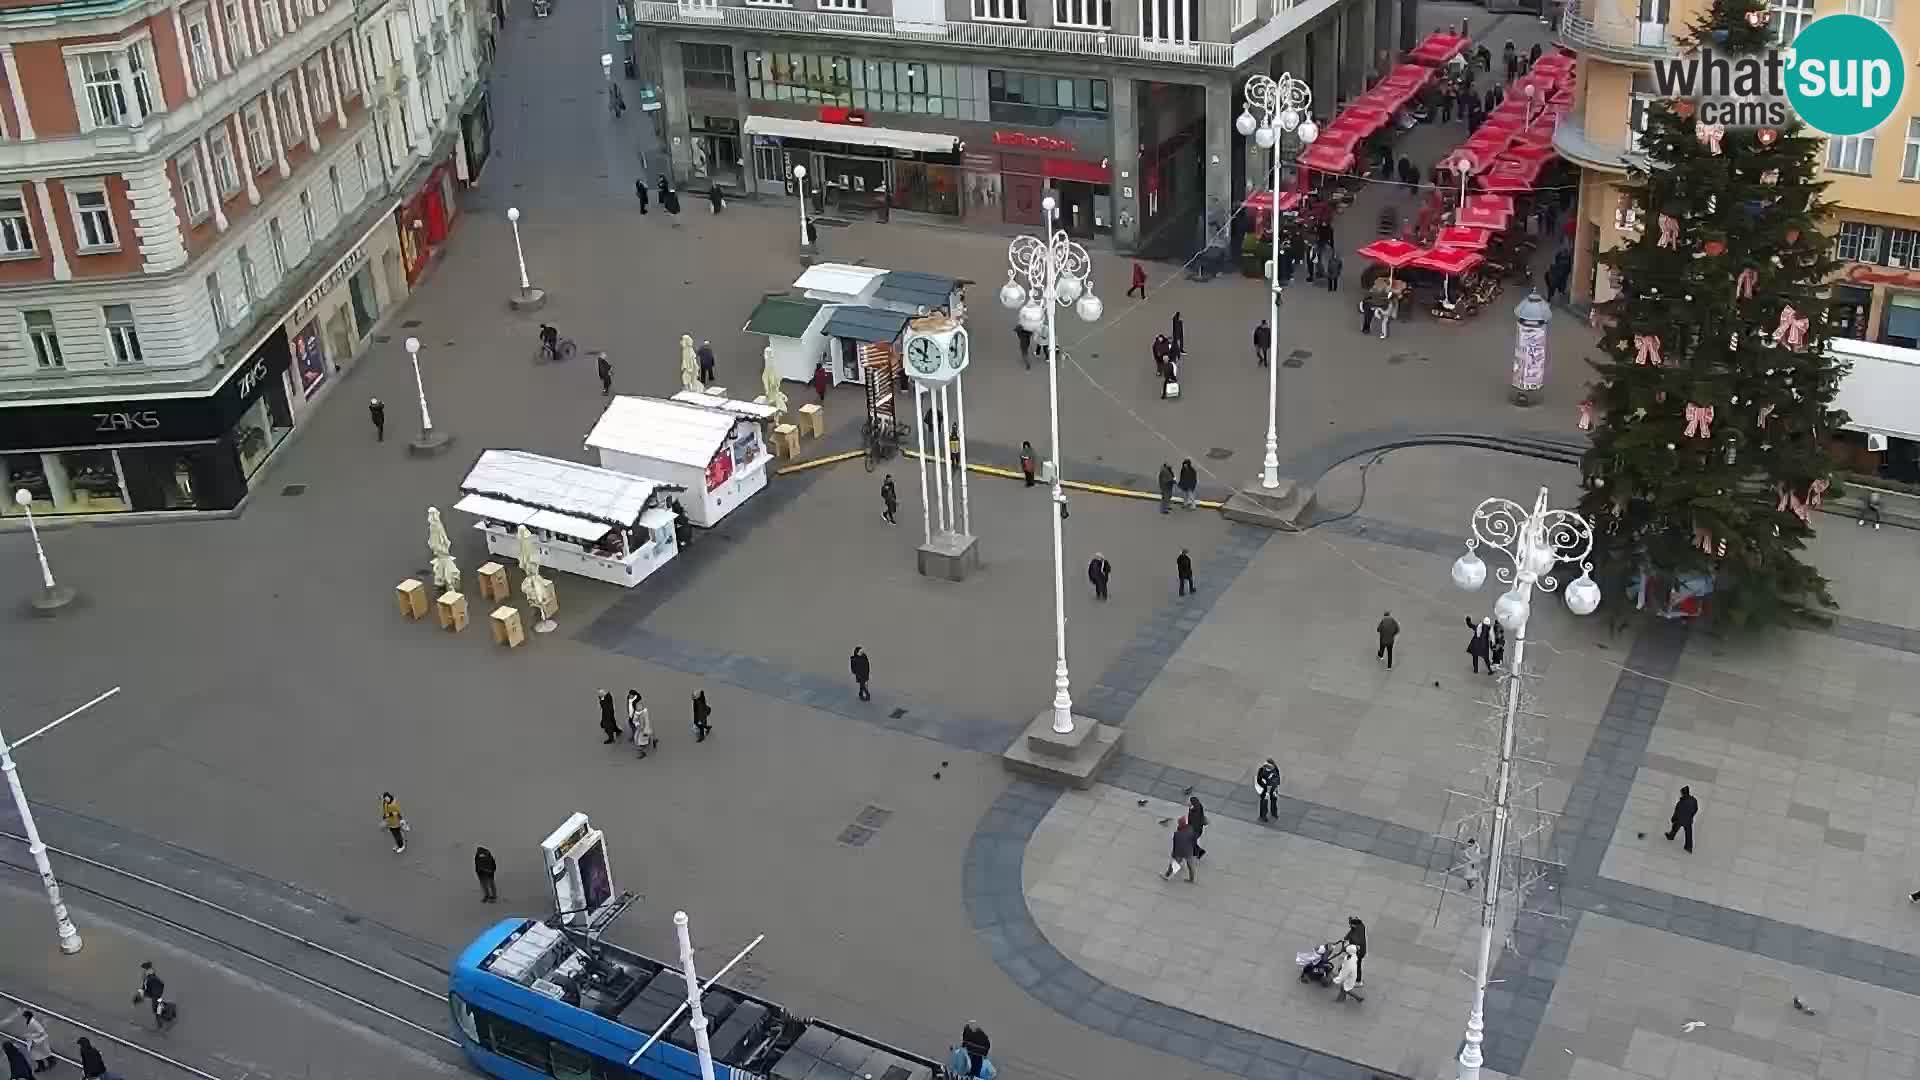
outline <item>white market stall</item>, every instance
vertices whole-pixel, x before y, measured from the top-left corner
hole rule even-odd
[[[524,525],[537,540],[543,566],[627,587],[637,585],[678,555],[673,514],[665,502],[679,487],[630,473],[514,450],[484,450],[460,486],[463,497],[453,508],[474,516],[491,555],[518,558],[517,528]]]
[[[743,333],[765,336],[772,351],[774,368],[783,380],[810,382],[816,365],[826,362],[831,370],[828,342],[823,329],[832,307],[817,298],[772,294],[764,297],[742,329]]]
[[[670,400],[716,411],[756,422],[762,426],[762,435],[767,435],[766,426],[772,423],[779,414],[773,406],[761,401],[746,401],[724,397],[710,392],[684,390],[675,394]]]
[[[801,291],[808,298],[831,304],[864,304],[871,300],[888,271],[883,269],[831,262],[813,264],[792,283],[792,287]]]
[[[597,451],[602,467],[620,472],[654,477],[685,490],[682,500],[689,522],[709,528],[767,484],[768,453],[757,421],[710,406],[639,396],[615,396],[584,442],[587,448]]]

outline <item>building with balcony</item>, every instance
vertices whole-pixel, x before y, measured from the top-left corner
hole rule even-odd
[[[1557,30],[1561,43],[1579,54],[1578,101],[1559,121],[1554,144],[1563,157],[1581,167],[1572,298],[1578,303],[1609,300],[1615,290],[1598,267],[1597,254],[1621,245],[1641,228],[1626,192],[1628,168],[1641,161],[1638,142],[1648,108],[1657,97],[1651,66],[1659,58],[1679,54],[1682,38],[1705,5],[1699,0],[1569,0]],[[1893,119],[1873,134],[1829,140],[1825,153],[1826,197],[1836,205],[1829,227],[1834,231],[1836,254],[1846,264],[1829,287],[1831,330],[1837,335],[1912,347],[1920,337],[1920,81],[1910,77]],[[1884,21],[1900,42],[1920,41],[1920,9],[1884,0],[1772,0],[1773,28],[1787,42],[1816,17],[1845,12]]]
[[[807,166],[809,196],[826,215],[921,215],[989,224],[1038,225],[1044,193],[1058,195],[1062,227],[1077,236],[1108,238],[1119,249],[1180,256],[1198,249],[1209,222],[1219,229],[1264,166],[1233,127],[1247,76],[1290,72],[1312,86],[1315,114],[1329,118],[1340,100],[1358,94],[1390,55],[1413,44],[1416,0],[619,0],[640,32],[631,46],[636,64],[658,83],[665,103],[663,128],[679,181],[698,190],[714,185],[749,196],[794,197],[793,166]]]
[[[227,510],[239,505],[275,450],[337,383],[385,314],[404,298],[435,237],[445,235],[453,175],[469,163],[463,114],[484,114],[480,25],[454,0],[33,0],[0,4],[0,464],[8,494],[0,513],[21,514],[10,493],[29,490],[37,515]],[[436,19],[461,29],[421,54]]]

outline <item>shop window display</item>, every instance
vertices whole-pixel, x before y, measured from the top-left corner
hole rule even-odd
[[[250,478],[291,429],[291,423],[274,415],[266,398],[262,397],[247,409],[233,431],[232,437],[244,474]]]
[[[33,495],[32,511],[38,514],[75,514],[125,512],[129,505],[114,453],[110,449],[43,453],[16,453],[6,455],[7,490],[14,491],[24,488]],[[4,501],[4,512],[24,516],[24,512],[8,499]]]

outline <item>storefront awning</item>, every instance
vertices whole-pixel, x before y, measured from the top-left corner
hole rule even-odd
[[[822,331],[829,336],[864,342],[891,342],[897,339],[911,318],[903,313],[875,308],[848,305],[833,309]]]
[[[835,143],[885,147],[904,150],[937,153],[954,153],[957,149],[959,140],[953,135],[856,125],[837,124],[754,115],[747,118],[743,128],[749,134]]]

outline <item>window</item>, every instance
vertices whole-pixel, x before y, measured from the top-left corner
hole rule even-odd
[[[749,6],[770,7],[791,7],[792,0],[745,0]]]
[[[238,315],[244,316],[251,301],[257,298],[261,295],[257,278],[249,250],[243,245],[238,252],[238,263],[243,285],[242,307]]]
[[[685,87],[693,88],[733,91],[736,86],[732,63],[732,49],[726,46],[691,43],[682,43],[682,57]]]
[[[231,327],[226,310],[226,302],[218,272],[216,271],[207,275],[205,282],[210,309],[217,328],[223,333]]]
[[[284,34],[278,0],[258,0],[259,23],[264,45],[279,40]]]
[[[1659,96],[1657,87],[1651,76],[1641,73],[1633,76],[1631,86],[1631,95],[1629,103],[1629,123],[1626,148],[1629,153],[1644,153],[1644,141],[1650,109]]]
[[[1886,261],[1889,266],[1903,268],[1914,266],[1916,253],[1915,244],[1916,234],[1911,230],[1890,227],[1887,231],[1887,256]]]
[[[1781,45],[1790,45],[1800,32],[1814,18],[1814,0],[1769,0],[1770,28]]]
[[[216,79],[218,70],[214,55],[214,48],[205,13],[190,18],[185,25],[192,71],[196,82],[202,86],[210,84]]]
[[[791,52],[748,52],[744,54],[750,98],[820,105],[837,105],[879,112],[911,113],[967,120],[986,120],[986,113],[978,97],[975,69],[963,66],[931,64],[904,61],[858,60],[847,57]]]
[[[344,198],[341,177],[337,166],[329,166],[328,173],[328,180],[333,209],[336,217],[344,217],[346,206]]]
[[[548,1039],[538,1032],[487,1012],[483,1017],[482,1029],[485,1041],[495,1053],[526,1065],[541,1073],[549,1073]]]
[[[1254,21],[1258,13],[1258,0],[1237,0],[1234,21],[1234,27],[1238,28]]]
[[[1055,24],[1062,27],[1106,29],[1111,28],[1112,16],[1112,0],[1055,0]]]
[[[1148,44],[1177,45],[1189,45],[1197,42],[1200,29],[1199,8],[1200,0],[1139,0],[1141,19],[1141,39]]]
[[[1846,9],[1847,13],[1861,16],[1888,25],[1892,23],[1894,16],[1894,0],[1847,0]]]
[[[230,131],[223,123],[210,131],[207,140],[208,149],[215,183],[222,198],[231,196],[239,191],[242,182]]]
[[[313,113],[317,124],[319,118],[331,112],[332,107],[329,101],[324,59],[317,59],[309,62],[306,77]]]
[[[1109,86],[1106,80],[1064,77],[1012,71],[988,70],[989,117],[995,122],[1042,126],[1055,126],[1072,117],[1104,118],[1109,108]]]
[[[1853,222],[1842,222],[1835,241],[1835,257],[1841,260],[1874,263],[1879,262],[1882,230],[1880,226]]]
[[[238,61],[251,55],[249,33],[240,0],[226,0],[221,9],[229,55],[229,65],[237,65]]]
[[[817,0],[819,10],[834,11],[864,12],[866,8],[866,0]]]
[[[126,59],[134,89],[139,116],[143,118],[152,115],[156,111],[149,86],[148,65],[144,44],[137,42],[126,51]]]
[[[286,275],[288,264],[284,233],[280,221],[277,217],[269,221],[270,252],[272,259],[273,278],[276,283]]]
[[[274,160],[268,126],[263,109],[259,104],[248,105],[242,114],[249,159],[255,172],[262,172],[272,166]]]
[[[20,188],[0,190],[0,255],[9,256],[28,255],[34,253],[35,248],[32,230],[24,203],[24,197]]]
[[[103,186],[69,182],[66,187],[80,251],[114,249],[118,246],[109,200]]]
[[[1636,233],[1640,231],[1641,210],[1637,198],[1629,193],[1623,192],[1619,194],[1614,213],[1615,229],[1622,233]]]
[[[361,177],[362,177],[362,190],[370,190],[373,186],[373,178],[370,157],[364,140],[355,144],[355,150]]]
[[[299,103],[291,79],[282,82],[276,86],[274,91],[282,137],[286,146],[292,147],[304,138],[298,107]]]
[[[1904,148],[1901,179],[1908,181],[1920,181],[1920,117],[1909,118]]]
[[[316,242],[319,236],[316,226],[316,217],[312,198],[310,190],[303,190],[299,197],[303,224],[310,245]]]
[[[189,223],[196,224],[206,219],[210,212],[210,204],[204,176],[196,153],[191,150],[175,158],[175,166]]]
[[[115,364],[138,364],[144,361],[131,307],[125,304],[105,305],[103,310],[110,347]]]
[[[137,124],[153,112],[144,58],[140,44],[136,44],[125,51],[84,52],[77,57],[83,91],[92,128]],[[131,86],[134,100],[128,101],[127,90]]]
[[[1829,140],[1826,166],[1829,170],[1867,175],[1871,174],[1876,137],[1872,135],[1836,136]]]
[[[25,329],[39,369],[64,369],[64,360],[52,312],[46,308],[23,311]]]
[[[334,47],[335,70],[340,84],[340,92],[344,95],[350,95],[358,92],[357,75],[351,46],[349,42],[343,41]]]
[[[974,20],[1027,22],[1027,7],[1026,0],[973,0],[973,16]]]

